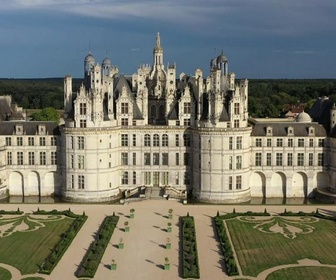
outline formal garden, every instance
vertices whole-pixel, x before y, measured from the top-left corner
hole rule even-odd
[[[132,262],[135,268],[145,259],[158,274],[169,279],[202,279],[202,262],[206,262],[207,252],[198,248],[200,244],[211,241],[218,244],[218,262],[222,264],[220,274],[235,279],[244,279],[249,278],[273,280],[280,279],[333,279],[336,272],[336,260],[333,255],[336,250],[336,226],[335,219],[315,211],[310,213],[300,212],[294,213],[286,210],[282,213],[270,213],[266,210],[261,212],[243,212],[217,213],[213,218],[209,217],[214,238],[206,240],[197,232],[202,229],[199,215],[190,215],[188,211],[176,213],[175,209],[163,209],[159,212],[151,213],[151,209],[146,209],[147,217],[139,211],[132,208],[125,211],[106,215],[95,229],[92,243],[81,257],[82,259],[71,277],[86,278],[99,278],[102,274],[120,278],[128,267],[128,261],[133,251],[136,253]],[[0,211],[0,263],[9,265],[19,270],[22,276],[20,279],[34,280],[53,279],[48,278],[82,227],[88,217],[85,213],[77,215],[70,211],[45,211],[38,209],[29,213],[24,213],[18,209],[14,211]],[[0,267],[0,279],[14,279],[5,267]],[[141,249],[147,247],[148,259]],[[148,219],[148,212],[152,215],[146,223],[144,219]]]
[[[282,279],[332,279],[331,275],[336,272],[336,269],[331,267],[323,267],[319,265],[336,265],[336,261],[333,256],[336,249],[336,224],[334,219],[323,215],[317,212],[313,213],[294,213],[285,211],[283,214],[271,216],[266,210],[262,213],[255,213],[251,212],[243,213],[231,213],[220,216],[219,214],[214,218],[218,235],[220,242],[226,270],[228,275],[252,276],[256,277],[265,270],[284,265],[290,265],[297,264],[299,260],[303,260],[302,266],[284,268],[275,271],[269,274],[267,280]],[[239,274],[238,266],[242,269]],[[314,270],[313,274],[310,272]]]

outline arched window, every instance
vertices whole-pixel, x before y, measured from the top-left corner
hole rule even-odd
[[[154,134],[153,139],[153,146],[154,146],[158,147],[159,145],[159,135],[158,134]]]
[[[168,146],[168,135],[167,134],[163,134],[162,137],[162,146]]]
[[[147,147],[151,146],[151,142],[150,135],[149,134],[145,134],[144,139],[144,145]]]

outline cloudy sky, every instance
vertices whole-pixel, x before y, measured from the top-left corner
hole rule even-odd
[[[178,73],[193,74],[196,68],[202,68],[205,74],[209,74],[209,61],[223,50],[229,61],[229,71],[235,72],[238,78],[336,78],[336,0],[168,0],[11,0],[0,2],[0,44],[1,58],[0,78],[31,78],[62,77],[67,74],[81,78],[83,74],[83,59],[90,49],[97,61],[101,62],[107,54],[120,73],[129,74],[135,73],[139,64],[152,63],[152,51],[155,44],[156,33],[160,32],[164,55],[165,64],[176,62]]]

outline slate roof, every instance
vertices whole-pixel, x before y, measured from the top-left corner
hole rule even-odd
[[[38,133],[38,125],[45,125],[46,129],[46,135],[60,135],[60,132],[58,124],[54,122],[46,121],[19,121],[21,122],[15,121],[10,121],[6,122],[1,122],[0,125],[0,135],[15,135],[15,126],[18,125],[22,125],[23,127],[23,135],[37,135]]]
[[[285,122],[278,122],[274,123],[270,122],[257,122],[254,126],[251,135],[254,136],[266,136],[266,131],[267,127],[271,127],[272,129],[272,133],[273,137],[284,137],[288,136],[288,129],[289,127],[293,127],[294,133],[293,132],[294,137],[301,137],[308,136],[308,129],[312,126],[315,130],[315,136],[318,137],[326,137],[327,133],[324,127],[321,125],[317,123],[307,123]]]

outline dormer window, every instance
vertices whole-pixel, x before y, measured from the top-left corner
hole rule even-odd
[[[292,127],[288,127],[288,128],[287,132],[288,136],[293,136],[294,134],[294,128]]]
[[[315,134],[315,128],[313,127],[309,127],[308,130],[308,135],[310,136],[314,136]]]
[[[18,135],[23,135],[23,125],[16,125],[15,128],[15,134]]]
[[[272,127],[268,126],[266,129],[266,135],[268,136],[272,136],[273,135],[273,131]]]
[[[45,135],[46,133],[46,129],[45,125],[38,125],[38,134],[41,135]]]

